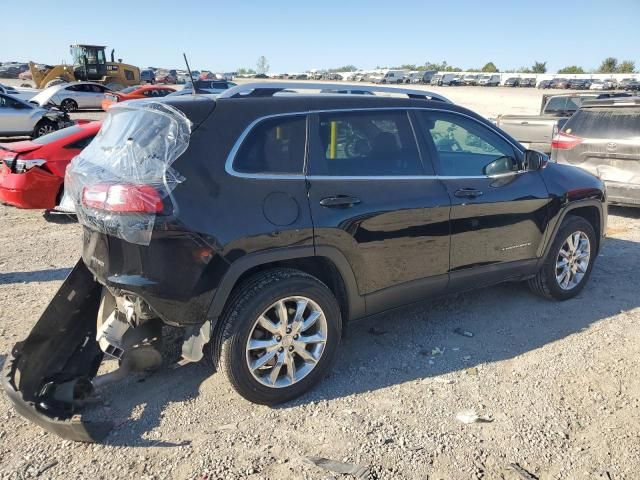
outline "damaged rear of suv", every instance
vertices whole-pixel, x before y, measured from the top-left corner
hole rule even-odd
[[[510,280],[528,280],[534,292],[560,300],[574,297],[586,284],[607,226],[603,182],[580,169],[548,163],[544,155],[526,149],[485,119],[430,92],[367,86],[353,89],[398,93],[409,98],[335,94],[298,95],[289,90],[311,88],[311,84],[264,83],[233,88],[216,97],[197,95],[127,103],[111,108],[98,137],[70,166],[66,183],[83,227],[83,254],[79,261],[28,337],[17,345],[5,363],[2,384],[21,414],[69,439],[99,441],[112,427],[108,422],[90,421],[79,413],[104,387],[128,374],[157,368],[168,359],[164,343],[177,338],[182,364],[208,358],[242,396],[254,402],[270,405],[293,399],[310,389],[328,373],[346,322],[422,299]],[[118,361],[117,371],[96,375],[104,357]]]
[[[84,226],[84,256],[76,265],[27,338],[16,345],[5,363],[2,380],[6,391],[20,413],[46,428],[66,438],[83,441],[100,440],[112,428],[109,421],[84,421],[77,413],[87,402],[91,402],[95,390],[106,386],[132,372],[141,372],[159,367],[163,363],[162,332],[163,322],[144,300],[125,287],[151,287],[151,277],[143,275],[140,255],[120,250],[126,243],[134,248],[149,245],[154,227],[160,230],[175,224],[179,207],[172,200],[172,190],[184,179],[171,165],[188,147],[193,129],[210,114],[215,104],[212,100],[200,97],[181,100],[178,107],[151,101],[123,104],[112,108],[95,140],[69,165],[65,180],[66,190],[75,203],[78,219]],[[104,356],[118,360],[118,370],[95,378]],[[121,260],[114,270],[110,270],[109,258]]]

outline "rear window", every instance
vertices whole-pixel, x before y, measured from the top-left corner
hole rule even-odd
[[[235,170],[242,173],[293,174],[300,174],[303,170],[306,140],[306,117],[302,115],[289,117],[269,119],[262,122],[252,129],[235,156],[233,165]]]
[[[554,113],[573,112],[579,109],[582,102],[581,97],[559,96],[561,97],[552,97],[548,102],[544,110],[545,113]]]
[[[610,108],[604,107],[602,108],[590,108],[582,109],[577,112],[568,120],[563,129],[564,132],[577,136],[591,138],[619,139],[640,138],[640,107],[634,107],[630,108],[622,107],[616,107]]]
[[[32,139],[32,143],[35,143],[41,145],[46,145],[52,143],[80,132],[81,128],[77,126],[72,126],[55,131],[46,135]]]

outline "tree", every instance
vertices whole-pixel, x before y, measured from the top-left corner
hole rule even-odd
[[[500,71],[498,69],[493,62],[489,62],[483,66],[481,71],[483,72],[490,73],[496,73]]]
[[[584,69],[580,66],[572,65],[573,66],[568,66],[563,68],[557,71],[559,72],[556,73],[563,74],[580,74],[585,73]]]
[[[531,73],[546,73],[547,70],[546,65],[547,62],[541,62],[535,61],[531,68]]]
[[[618,68],[618,60],[613,57],[609,57],[602,61],[602,62],[598,70],[599,73],[616,73]]]
[[[425,71],[426,70],[442,71],[449,72],[456,72],[463,70],[460,68],[448,65],[446,61],[439,63],[434,63],[427,61],[424,66]]]
[[[336,68],[332,68],[327,71],[331,72],[353,72],[358,70],[358,68],[354,65],[349,64],[341,67]]]
[[[413,64],[402,64],[402,65],[395,67],[393,67],[393,69],[404,70],[416,71],[420,70],[424,70],[424,67]]]
[[[635,69],[635,62],[630,60],[624,60],[618,65],[617,70],[618,73],[634,73]]]
[[[242,67],[237,69],[237,74],[240,75],[255,75],[256,73],[255,69],[247,68]]]
[[[258,60],[256,65],[256,69],[259,74],[266,74],[269,70],[270,67],[267,58],[264,56],[260,56]]]

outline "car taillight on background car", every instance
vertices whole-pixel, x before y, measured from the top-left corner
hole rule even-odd
[[[161,213],[164,207],[162,199],[158,191],[153,187],[149,185],[119,184],[97,184],[84,187],[82,194],[82,203],[87,207],[95,209],[119,213]]]
[[[552,149],[565,150],[570,150],[581,143],[582,143],[583,139],[579,137],[563,132],[560,132],[554,136],[551,145]]]
[[[47,160],[41,159],[18,159],[13,162],[13,171],[16,173],[23,173],[35,167],[39,167],[45,164]]]

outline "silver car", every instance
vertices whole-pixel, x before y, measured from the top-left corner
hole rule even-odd
[[[105,94],[111,91],[103,85],[91,82],[73,82],[52,86],[46,89],[31,99],[31,101],[41,106],[50,105],[58,107],[66,112],[70,112],[82,109],[101,109],[102,102],[105,98]]]
[[[0,93],[4,93],[23,100],[29,100],[39,93],[39,90],[31,88],[27,88],[21,87],[18,88],[0,83]]]
[[[62,111],[44,108],[34,105],[20,99],[4,94],[0,93],[0,137],[21,136],[25,136],[38,137],[73,124],[66,113]]]
[[[552,144],[552,161],[577,166],[599,177],[606,183],[609,203],[640,207],[640,99],[632,96],[585,101],[581,107],[564,125],[554,138]]]

